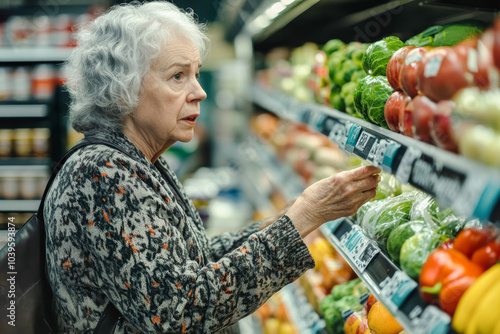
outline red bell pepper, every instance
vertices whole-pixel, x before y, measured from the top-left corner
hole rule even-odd
[[[482,274],[483,270],[478,264],[474,263],[463,254],[455,249],[437,249],[431,253],[426,262],[422,268],[420,276],[420,290],[423,297],[428,303],[438,303],[441,309],[452,316],[460,298],[467,288]]]

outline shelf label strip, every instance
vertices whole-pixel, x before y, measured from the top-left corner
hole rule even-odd
[[[343,235],[340,239],[340,246],[344,252],[349,258],[354,266],[359,269],[360,272],[363,272],[374,257],[380,251],[373,241],[365,236],[358,226],[353,226],[351,230]]]
[[[397,180],[404,184],[409,181],[413,165],[416,159],[417,159],[422,155],[421,151],[415,148],[411,147],[407,147],[407,148],[404,154],[397,170],[395,176]]]
[[[381,293],[385,298],[384,301],[390,301],[389,303],[385,303],[388,308],[393,312],[397,310],[408,296],[418,285],[415,281],[410,278],[405,272],[401,271],[396,271],[392,277],[388,277],[380,283]]]

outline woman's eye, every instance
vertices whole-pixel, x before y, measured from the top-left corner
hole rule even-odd
[[[196,73],[195,76],[195,77],[198,81],[200,78],[200,73]]]
[[[182,78],[182,73],[176,73],[178,74],[174,74],[173,78],[176,80],[181,80]]]

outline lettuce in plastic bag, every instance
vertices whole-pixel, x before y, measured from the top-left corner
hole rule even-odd
[[[376,241],[382,249],[386,249],[387,238],[394,228],[406,222],[410,219],[410,211],[415,200],[418,195],[418,192],[408,192],[395,197],[391,197],[381,200],[372,202],[371,207],[365,212],[361,216],[360,224],[367,235],[368,236]]]
[[[418,233],[425,231],[431,231],[431,229],[425,221],[421,220],[416,220],[414,221],[410,221],[400,225],[393,229],[388,238],[387,243],[387,250],[389,255],[396,263],[400,263],[400,257],[401,249],[406,240]]]
[[[439,247],[447,238],[435,232],[426,231],[415,234],[404,242],[401,248],[400,257],[400,263],[401,269],[405,271],[411,278],[418,280],[422,267],[425,262],[432,251]]]

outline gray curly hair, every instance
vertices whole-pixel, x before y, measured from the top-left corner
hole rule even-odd
[[[183,11],[170,2],[156,2],[144,3],[134,2],[129,4],[113,6],[104,14],[91,23],[89,27],[78,32],[76,36],[78,45],[71,54],[64,66],[64,71],[67,78],[66,86],[71,98],[69,114],[72,127],[77,131],[84,133],[121,130],[125,116],[133,112],[137,106],[142,80],[149,70],[151,64],[159,55],[163,46],[168,39],[179,37],[188,38],[196,45],[202,59],[207,55],[209,44],[204,25],[198,23],[192,11]]]

